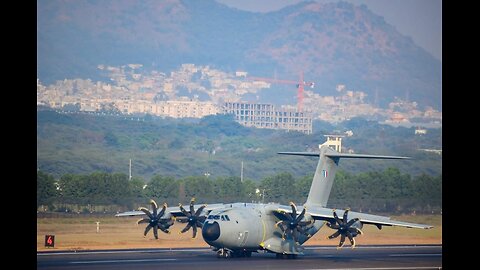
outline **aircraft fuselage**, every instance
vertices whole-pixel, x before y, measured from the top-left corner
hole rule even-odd
[[[279,204],[263,204],[241,203],[235,203],[233,204],[225,204],[224,208],[213,210],[208,216],[203,225],[202,232],[202,236],[207,243],[216,249],[227,249],[233,251],[255,251],[263,249],[279,253],[298,254],[293,247],[294,244],[292,239],[282,239],[283,234],[281,229],[275,225],[279,220],[273,210],[278,209]],[[315,222],[308,230],[310,237],[319,230],[324,222]],[[298,239],[298,244],[302,244],[310,238],[305,235],[301,235]],[[306,215],[303,220],[312,220],[311,216]]]

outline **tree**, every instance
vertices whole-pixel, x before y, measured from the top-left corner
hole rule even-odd
[[[309,194],[310,189],[313,179],[313,175],[307,175],[297,180],[295,184],[296,186],[297,193],[298,195],[296,200],[299,202],[301,202],[299,201],[305,202]]]
[[[37,171],[37,208],[41,205],[51,205],[54,201],[56,199],[57,193],[54,177],[48,174],[41,171]]]
[[[131,190],[131,194],[132,194],[131,198],[134,203],[138,203],[142,204],[146,202],[148,198],[146,194],[144,187],[145,185],[145,181],[140,177],[132,177],[132,178],[129,182],[129,189]]]
[[[265,197],[266,201],[281,203],[287,203],[294,200],[296,198],[297,194],[295,183],[295,179],[293,177],[290,173],[283,172],[276,175],[267,177],[262,180],[259,187],[261,190],[265,189]]]
[[[174,177],[168,176],[154,175],[150,181],[145,189],[145,193],[148,198],[164,200],[176,198],[179,189],[178,184]]]
[[[217,178],[214,182],[214,191],[215,197],[219,197],[222,201],[227,202],[231,202],[239,200],[245,197],[245,193],[244,186],[241,181],[240,177],[233,177]]]
[[[185,185],[185,196],[188,198],[196,197],[198,198],[202,198],[206,200],[212,198],[213,192],[213,185],[212,183],[207,177],[203,176],[191,176],[184,178],[183,181]]]

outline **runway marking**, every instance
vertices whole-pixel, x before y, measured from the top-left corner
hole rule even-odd
[[[432,267],[389,267],[369,268],[327,268],[329,269],[324,268],[306,269],[303,270],[398,270],[423,269],[427,270],[428,269],[438,269],[436,270],[442,269],[441,265],[440,267],[430,266]]]
[[[355,249],[395,249],[410,248],[414,249],[419,248],[441,248],[442,246],[440,245],[438,246],[356,246]],[[309,250],[322,249],[329,249],[327,250],[333,249],[337,249],[337,247],[335,246],[314,247],[308,247],[308,246],[304,248]]]
[[[90,264],[109,263],[119,263],[138,262],[146,262],[165,261],[175,261],[179,259],[169,258],[171,259],[145,259],[125,260],[109,260],[89,261],[80,261],[68,262],[71,264]]]
[[[170,249],[138,250],[116,250],[94,251],[73,251],[61,252],[49,253],[37,252],[37,256],[44,256],[67,255],[95,254],[111,254],[134,253],[153,253],[176,252],[200,252],[211,251],[211,248],[196,248],[192,249]],[[409,248],[413,249],[422,248],[442,248],[441,244],[439,246],[356,246],[355,250],[356,249],[394,249]],[[324,246],[318,247],[306,246],[305,249],[308,250],[333,250],[337,249],[336,246]]]
[[[37,256],[44,256],[65,255],[72,255],[93,254],[111,254],[132,253],[152,253],[173,252],[198,252],[211,251],[211,249],[209,248],[206,248],[202,249],[176,249],[168,250],[170,249],[152,250],[133,250],[111,251],[89,251],[69,252],[47,253],[37,253]]]
[[[420,256],[442,256],[442,254],[391,254],[388,256],[395,257],[403,257]]]

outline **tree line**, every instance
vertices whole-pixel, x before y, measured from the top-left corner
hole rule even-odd
[[[131,179],[124,173],[95,172],[90,174],[65,174],[57,179],[52,175],[38,170],[37,175],[37,211],[48,211],[71,212],[125,211],[148,205],[149,199],[155,199],[159,204],[166,202],[170,205],[187,204],[193,196],[198,203],[259,202],[273,202],[285,204],[292,201],[299,205],[304,203],[308,195],[313,175],[310,175],[295,179],[292,174],[284,172],[268,176],[257,182],[247,179],[243,181],[237,176],[228,177],[190,176],[177,179],[171,176],[154,175],[148,182],[138,176]],[[416,212],[440,212],[442,205],[442,176],[432,176],[424,174],[414,177],[402,173],[396,168],[387,168],[387,170],[353,174],[338,170],[327,207],[337,208],[351,208],[356,211],[371,212],[407,213]]]

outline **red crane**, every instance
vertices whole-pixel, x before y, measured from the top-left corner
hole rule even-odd
[[[248,80],[257,81],[262,81],[270,83],[287,84],[291,84],[296,85],[297,89],[298,89],[297,94],[297,111],[299,112],[303,111],[303,101],[304,95],[303,97],[304,86],[308,86],[312,88],[314,87],[314,82],[305,82],[303,76],[303,72],[301,72],[300,76],[299,81],[285,80],[281,80],[273,78],[253,77],[247,77]]]

